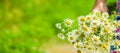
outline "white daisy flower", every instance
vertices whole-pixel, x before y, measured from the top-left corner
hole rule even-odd
[[[115,20],[114,24],[116,27],[120,26],[120,22],[116,21]]]
[[[104,27],[103,29],[102,27],[102,32],[105,33],[109,33],[110,32],[110,28],[106,27]]]
[[[91,15],[87,15],[86,18],[87,21],[91,21],[92,20],[92,16]]]
[[[75,42],[77,38],[78,37],[72,34],[69,34],[68,37],[68,41],[73,42]]]
[[[90,29],[92,33],[95,33],[97,31],[97,27],[93,26],[91,26]]]
[[[106,49],[104,50],[108,49],[108,44],[104,44],[106,43],[102,44],[102,48]]]
[[[115,46],[119,46],[120,44],[120,42],[117,40],[115,40],[114,43]]]
[[[78,30],[72,30],[72,34],[77,35],[81,34],[80,33]]]
[[[96,15],[92,15],[92,19],[97,19],[98,17]]]
[[[89,45],[90,47],[91,43],[90,41],[86,41],[85,43],[88,47]]]
[[[111,27],[109,22],[106,22],[102,24],[104,25],[102,26],[107,27]]]
[[[82,31],[87,32],[89,30],[87,26],[81,26]]]
[[[64,35],[60,33],[57,35],[60,39],[65,39]]]
[[[74,48],[77,50],[80,50],[83,46],[84,45],[80,42],[74,44]]]
[[[79,28],[83,31],[81,32],[84,32],[85,35],[89,35],[91,32],[90,28],[89,28],[86,26],[81,26],[81,28]]]
[[[94,11],[93,9],[93,14],[95,15],[99,15],[101,12],[99,10],[95,9]]]
[[[101,24],[99,20],[94,20],[91,22],[91,26],[100,26],[100,24]]]
[[[106,20],[106,18],[99,18],[101,19],[97,19],[100,21],[101,25],[104,25],[104,23]]]
[[[100,37],[99,36],[95,36],[94,34],[93,39],[93,43],[100,43]]]
[[[57,23],[56,26],[58,29],[61,29],[61,23]]]
[[[64,20],[65,26],[68,27],[72,27],[70,26],[74,23],[73,22],[72,20],[67,18],[67,19]]]
[[[86,17],[82,16],[78,17],[78,22],[81,23],[85,22],[86,21]]]
[[[109,16],[110,15],[106,12],[105,11],[102,15],[103,18],[108,18]]]

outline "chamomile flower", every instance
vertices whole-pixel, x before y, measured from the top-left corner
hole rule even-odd
[[[81,27],[82,31],[87,32],[89,30],[87,26],[83,26]]]
[[[115,40],[114,43],[115,46],[118,46],[120,43],[118,40]]]
[[[77,35],[81,34],[80,33],[78,30],[72,30],[72,34]]]
[[[91,22],[91,26],[100,26],[100,24],[101,24],[99,20],[94,20]]]
[[[92,15],[92,19],[94,19],[94,20],[98,18],[96,15]]]
[[[93,34],[94,33],[97,31],[97,27],[93,26],[90,27]]]
[[[102,32],[105,33],[109,33],[110,32],[110,28],[106,27],[102,29]]]
[[[85,22],[83,23],[78,23],[79,27],[84,26],[85,26]]]
[[[116,27],[120,26],[120,23],[116,21],[115,20],[114,24]]]
[[[109,16],[110,15],[106,12],[105,11],[102,15],[103,18],[108,18]]]
[[[57,23],[56,26],[58,29],[61,29],[61,23]]]
[[[84,45],[80,42],[74,44],[74,48],[77,50],[80,50],[83,46]]]
[[[77,38],[78,37],[72,34],[69,34],[68,37],[68,41],[73,42],[75,42]]]
[[[103,25],[104,26],[106,27],[110,27],[110,23],[108,22],[104,22]]]
[[[87,46],[91,45],[91,42],[90,41],[86,41],[85,43]]]
[[[95,36],[95,34],[93,38],[93,43],[99,43],[100,41],[100,37],[99,36]]]
[[[64,39],[65,39],[64,35],[61,33],[60,32],[57,36],[59,37],[57,38]]]
[[[106,44],[102,44],[102,46],[104,49],[108,49],[108,45]]]
[[[83,31],[85,35],[89,35],[91,32],[90,28],[89,28],[86,26],[81,26],[82,33]]]
[[[91,15],[87,15],[86,18],[86,19],[88,22],[92,20],[92,16]]]
[[[68,27],[72,27],[70,26],[74,23],[73,22],[72,20],[67,18],[67,19],[64,20],[65,26]]]
[[[99,20],[102,26],[103,24],[104,26],[104,23],[106,19],[104,18],[100,18]]]
[[[95,15],[99,15],[100,13],[100,11],[96,9],[94,10],[93,11],[94,16]]]
[[[78,22],[81,23],[85,22],[86,21],[86,17],[82,16],[78,17]]]

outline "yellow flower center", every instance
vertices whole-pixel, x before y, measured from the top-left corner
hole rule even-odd
[[[96,27],[92,27],[92,29],[94,32],[98,29]]]
[[[86,45],[90,45],[90,42],[88,41],[87,40]]]
[[[101,22],[104,22],[104,19],[100,19]]]
[[[93,25],[97,25],[96,21],[95,23],[94,21]]]
[[[88,50],[91,50],[93,48],[88,48]]]
[[[110,24],[106,23],[105,22],[105,26],[108,26]]]
[[[80,44],[77,44],[76,47],[79,48],[80,48]]]
[[[78,35],[79,33],[79,31],[75,31],[75,34]]]
[[[110,29],[106,28],[105,27],[104,32],[108,32],[109,30]]]
[[[116,21],[115,26],[119,26],[119,23],[117,22]]]
[[[90,41],[90,37],[86,37],[86,41]]]
[[[70,25],[70,21],[66,21],[66,24],[69,25]]]
[[[93,19],[96,19],[98,17],[94,16],[93,15]]]
[[[118,40],[117,42],[116,40],[114,43],[115,46],[118,46],[119,44]]]
[[[87,17],[87,20],[91,20],[91,18],[89,17]]]
[[[94,38],[94,40],[96,43],[99,39],[98,38]]]
[[[70,36],[70,40],[74,40],[74,36]]]
[[[79,20],[84,21],[85,21],[85,18],[84,17]]]
[[[87,46],[84,46],[85,49]]]
[[[87,27],[83,27],[81,28],[85,31],[88,31],[88,28]]]
[[[99,47],[100,47],[103,45],[101,44],[96,45]]]
[[[102,16],[106,17],[109,15],[105,14]]]
[[[107,49],[107,45],[105,44],[101,45],[103,46],[103,48]]]
[[[96,16],[97,15],[101,12],[96,12]]]

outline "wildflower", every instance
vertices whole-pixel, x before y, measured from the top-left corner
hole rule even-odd
[[[95,15],[99,15],[100,13],[100,11],[96,9],[93,11],[94,16]]]
[[[72,34],[77,35],[79,35],[80,32],[77,30],[72,30]]]
[[[61,33],[60,32],[57,36],[61,39],[65,39],[64,35]]]
[[[80,50],[81,48],[82,47],[83,47],[82,43],[80,42],[76,43],[75,42],[74,47],[75,49]]]
[[[100,40],[98,39],[101,37],[97,36],[94,35],[93,40],[94,43],[99,43]]]
[[[97,27],[92,26],[91,29],[94,34],[97,30]]]
[[[90,45],[90,41],[86,41],[86,44],[87,46]]]
[[[77,37],[75,35],[71,34],[69,34],[68,37],[68,41],[72,42],[76,41]]]
[[[81,29],[86,32],[89,30],[87,26],[82,26]]]
[[[91,26],[100,26],[100,24],[101,24],[99,20],[94,20],[91,22]]]
[[[119,45],[119,41],[115,40],[117,41],[114,41],[114,45],[117,46]]]
[[[78,17],[78,22],[81,23],[85,22],[86,20],[87,19],[83,16],[79,16],[81,17]]]
[[[114,25],[117,27],[120,26],[120,23],[116,21],[115,21]]]
[[[108,18],[109,16],[110,15],[106,12],[105,11],[102,15],[103,18]]]
[[[92,20],[92,16],[91,15],[87,15],[86,18],[87,21],[91,21]]]
[[[102,47],[105,49],[109,48],[108,47],[108,45],[106,44],[102,44]]]
[[[73,23],[73,21],[67,18],[68,19],[64,20],[64,21],[66,27],[71,27],[71,26]]]
[[[110,32],[110,28],[106,27],[104,29],[103,27],[103,32],[106,33]]]
[[[109,22],[105,22],[103,26],[108,27],[110,27],[110,23]]]
[[[56,26],[58,29],[61,29],[61,23],[57,23]]]
[[[94,19],[95,19],[99,18],[95,15],[92,15],[93,20]]]

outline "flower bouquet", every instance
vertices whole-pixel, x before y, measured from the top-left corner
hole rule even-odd
[[[61,39],[67,40],[66,39],[72,44],[75,49],[76,49],[77,53],[81,53],[82,51],[89,50],[94,50],[95,53],[96,53],[96,50],[98,50],[102,52],[103,53],[110,53],[110,45],[115,45],[116,49],[118,47],[119,43],[120,42],[113,37],[116,37],[115,29],[116,31],[116,29],[119,25],[120,24],[116,21],[112,21],[108,19],[110,17],[108,13],[107,12],[101,13],[99,11],[95,11],[95,12],[89,14],[85,16],[79,16],[77,19],[73,20],[66,18],[63,22],[55,24],[57,25],[55,26],[59,29],[60,33],[59,32],[57,36]]]

